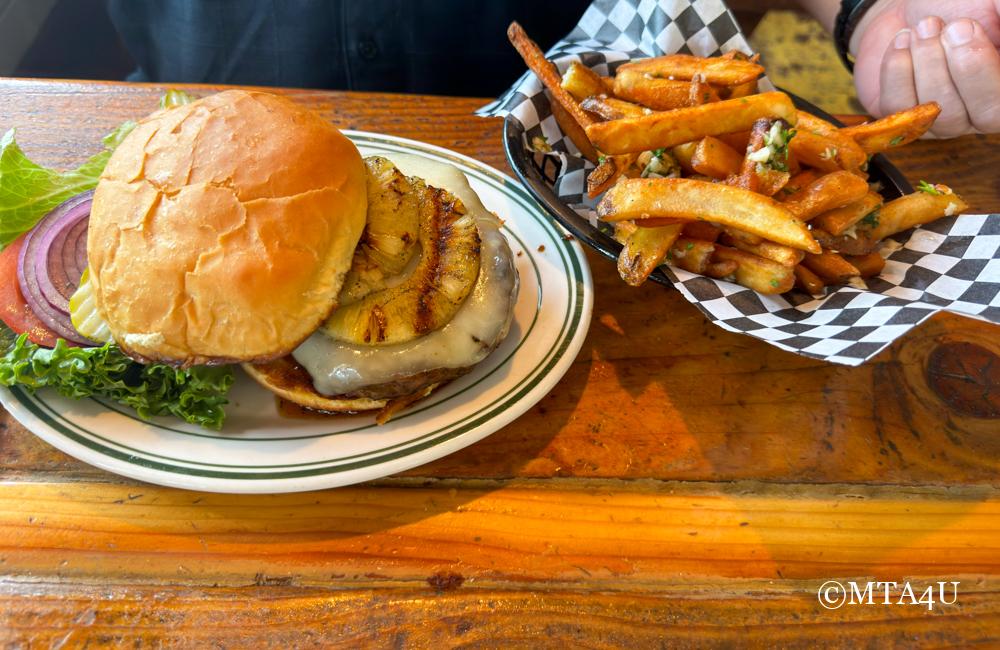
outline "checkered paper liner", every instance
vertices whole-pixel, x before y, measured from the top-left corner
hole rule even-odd
[[[917,229],[898,234],[882,246],[888,261],[880,276],[867,280],[867,290],[842,285],[819,299],[796,291],[779,296],[763,295],[729,282],[700,276],[672,267],[662,267],[676,289],[716,324],[728,330],[749,335],[798,354],[845,365],[859,365],[937,311],[945,310],[1000,324],[1000,214],[944,218]],[[579,61],[603,75],[613,74],[616,67],[627,60],[676,52],[712,57],[734,49],[750,54],[751,49],[722,0],[597,0],[590,5],[572,32],[545,55],[564,72],[572,61]],[[559,128],[551,112],[548,97],[538,79],[529,71],[498,99],[477,111],[482,116],[513,116],[524,126],[526,148],[542,136],[563,164],[554,188],[557,196],[593,225],[608,231],[594,213],[594,202],[585,196],[585,177],[592,167]],[[761,79],[761,90],[773,88],[768,80]]]

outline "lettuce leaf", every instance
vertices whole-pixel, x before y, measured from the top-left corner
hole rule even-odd
[[[227,394],[234,380],[232,369],[224,366],[210,367],[202,366],[183,370],[160,364],[145,365],[134,362],[112,343],[96,348],[71,348],[61,338],[53,349],[44,348],[27,341],[26,335],[20,335],[7,348],[0,360],[0,385],[24,387],[31,391],[49,386],[65,397],[78,398],[94,396],[108,398],[132,408],[144,419],[161,415],[172,415],[205,428],[220,430],[225,417],[224,405],[228,403]],[[0,323],[0,341],[10,341],[12,332]]]
[[[105,150],[93,156],[76,169],[66,172],[57,172],[34,163],[25,155],[16,142],[14,129],[8,130],[0,139],[0,251],[23,233],[34,227],[42,217],[61,203],[75,195],[94,188],[112,153],[127,135],[138,125],[130,119],[103,138]],[[160,98],[159,107],[166,109],[190,103],[197,98],[179,90],[170,89]]]
[[[57,172],[34,163],[25,155],[16,142],[14,129],[8,130],[0,139],[0,250],[23,233],[35,226],[39,220],[54,208],[66,200],[80,193],[95,188],[113,150],[137,124],[130,121],[123,124],[104,138],[105,150],[93,156],[76,169],[66,172]]]
[[[197,99],[197,98],[181,90],[175,89],[168,89],[161,98],[159,103],[160,109],[167,109],[191,103]]]

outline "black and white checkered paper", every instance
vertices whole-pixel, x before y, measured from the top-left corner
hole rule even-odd
[[[716,324],[731,331],[748,334],[795,353],[840,364],[859,365],[938,310],[945,310],[1000,324],[1000,214],[953,216],[896,236],[881,249],[888,260],[881,276],[867,280],[867,290],[844,285],[817,299],[795,291],[779,296],[765,296],[726,281],[695,275],[673,267],[663,267],[677,289]],[[631,59],[673,53],[713,56],[735,49],[750,54],[751,49],[722,0],[595,0],[571,33],[546,54],[564,72],[572,61],[579,61],[603,75],[611,75],[619,64]],[[598,228],[593,202],[585,196],[585,177],[593,165],[583,159],[571,141],[563,135],[551,113],[548,97],[535,75],[528,72],[500,97],[477,112],[485,116],[514,116],[525,128],[526,147],[542,135],[563,164],[555,189],[558,196]],[[761,79],[761,90],[771,89],[769,81]]]

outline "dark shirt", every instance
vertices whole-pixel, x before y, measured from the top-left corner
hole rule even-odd
[[[571,31],[589,3],[583,0],[333,0],[108,0],[109,15],[139,67],[128,79],[138,81],[224,83],[476,96],[496,96],[526,70],[505,36],[508,23],[517,19],[544,50]]]

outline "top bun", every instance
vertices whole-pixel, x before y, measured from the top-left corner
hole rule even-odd
[[[119,346],[133,358],[182,365],[268,360],[286,355],[318,327],[333,308],[365,223],[367,204],[365,167],[356,147],[326,120],[282,97],[262,92],[231,90],[151,115],[140,123],[113,153],[95,192],[88,230],[88,261],[98,306]]]

